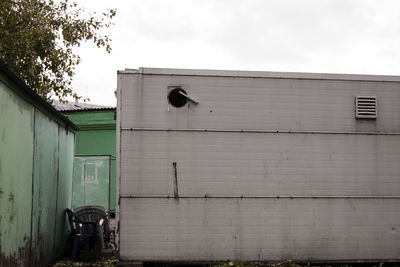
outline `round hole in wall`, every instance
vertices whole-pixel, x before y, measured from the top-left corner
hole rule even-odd
[[[188,99],[183,95],[181,93],[187,94],[186,91],[181,88],[175,88],[169,92],[168,99],[169,103],[175,107],[179,108],[184,106],[187,103]]]

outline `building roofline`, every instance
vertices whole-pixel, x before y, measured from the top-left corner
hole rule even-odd
[[[378,82],[382,81],[387,82],[400,82],[400,76],[384,75],[351,74],[318,73],[294,72],[282,72],[260,71],[250,71],[228,70],[191,69],[158,68],[145,68],[141,67],[138,69],[127,69],[118,71],[119,74],[131,74],[154,75],[184,76],[197,76],[220,77],[252,78],[263,78],[286,79],[291,79],[324,80],[329,80],[362,81],[371,81]]]
[[[66,112],[75,112],[96,111],[104,111],[108,110],[112,111],[116,109],[115,107],[111,106],[100,105],[88,103],[76,102],[70,102],[62,103],[57,101],[53,101],[52,105],[59,111],[63,113]]]
[[[99,111],[116,110],[116,108],[114,107],[110,108],[91,108],[76,110],[70,109],[72,110],[65,110],[59,111],[63,113],[66,112],[70,113],[73,112],[88,112]]]
[[[8,69],[7,65],[0,59],[0,69],[3,74],[8,80],[14,84],[14,86],[10,86],[11,91],[12,90],[25,100],[42,111],[46,112],[47,114],[52,116],[58,122],[63,124],[74,131],[78,131],[79,127],[77,126],[60,112],[56,110],[53,106],[41,97],[29,87],[18,77],[14,73]],[[8,81],[3,81],[6,83]]]

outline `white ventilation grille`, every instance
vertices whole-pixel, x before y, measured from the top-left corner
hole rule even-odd
[[[375,119],[377,116],[377,100],[376,96],[356,96],[356,118],[360,118]]]

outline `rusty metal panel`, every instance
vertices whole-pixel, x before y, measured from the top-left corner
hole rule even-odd
[[[59,160],[58,173],[57,196],[56,222],[55,235],[55,256],[63,256],[65,251],[65,246],[67,239],[67,233],[70,231],[68,222],[65,213],[65,209],[71,207],[72,185],[73,158],[74,152],[75,135],[64,127],[59,126],[58,130],[59,140],[59,154],[58,158]]]
[[[10,90],[8,89],[6,85],[0,82],[0,191],[0,266],[28,266],[30,259],[31,210],[32,188],[33,146],[34,125],[33,121],[34,111],[33,107]]]
[[[339,261],[362,260],[400,260],[399,216],[400,210],[399,200],[389,199],[270,199],[191,199],[155,198],[147,199],[141,198],[123,199],[121,201],[121,210],[120,257],[125,260],[152,261],[218,261],[232,259],[251,261],[287,260],[288,259],[308,261],[318,260],[323,261],[335,260]]]
[[[40,264],[45,265],[51,263],[54,256],[56,212],[57,202],[58,165],[59,155],[58,144],[59,146],[58,124],[37,110],[35,114],[35,143],[34,166],[32,210],[33,208],[32,229],[32,264],[38,266]]]

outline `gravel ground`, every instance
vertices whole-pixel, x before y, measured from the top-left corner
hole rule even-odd
[[[108,267],[117,266],[118,260],[114,257],[101,257],[100,259],[93,261],[76,261],[72,262],[71,260],[64,259],[59,261],[52,266],[54,267],[64,267],[69,266],[73,267],[77,266],[82,267]]]
[[[382,263],[346,264],[297,264],[291,260],[275,263],[244,262],[232,260],[220,264],[188,265],[194,267],[257,267],[362,267],[366,266],[373,267],[392,267],[394,266],[399,267],[399,264]],[[72,262],[66,259],[60,261],[53,265],[53,267],[63,267],[67,266],[76,267],[101,267],[124,266],[128,266],[122,263],[121,263],[114,257],[103,257],[93,261],[76,261]],[[158,263],[144,263],[143,266],[146,267],[178,267],[189,266],[184,264]]]

